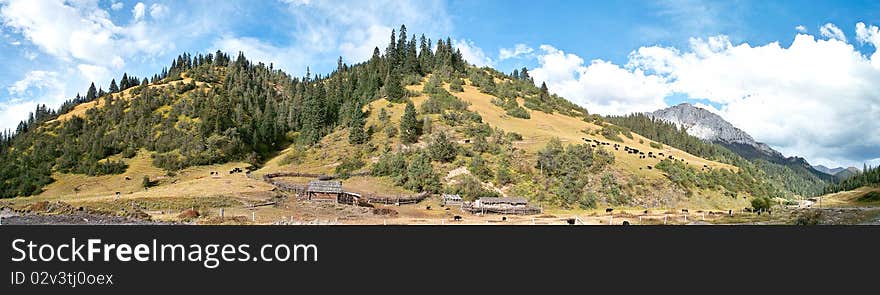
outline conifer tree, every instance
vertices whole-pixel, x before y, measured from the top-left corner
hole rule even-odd
[[[86,98],[87,101],[91,101],[97,98],[97,90],[93,82],[92,82],[89,87],[87,91]]]
[[[359,106],[356,106],[353,111],[349,128],[349,142],[352,144],[361,144],[367,141],[367,136],[364,127],[365,123],[364,122],[363,114]]]
[[[119,88],[116,82],[115,77],[113,80],[112,78],[109,88],[110,93],[114,93],[119,92]]]
[[[416,117],[416,113],[415,108],[412,102],[407,102],[404,112],[400,122],[400,130],[401,140],[405,143],[414,143],[418,141],[419,135],[419,122]]]
[[[402,101],[405,95],[405,90],[401,84],[399,74],[392,72],[387,75],[385,82],[385,93],[389,101],[396,102]]]

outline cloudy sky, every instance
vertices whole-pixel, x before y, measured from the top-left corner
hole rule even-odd
[[[424,33],[433,39],[450,36],[470,63],[492,66],[507,72],[527,66],[538,84],[546,81],[550,90],[586,107],[592,113],[615,114],[650,111],[687,101],[711,110],[786,155],[802,155],[812,163],[830,166],[860,166],[864,162],[880,165],[880,45],[880,1],[612,1],[546,1],[324,1],[316,0],[232,1],[0,0],[0,128],[11,128],[40,102],[55,108],[78,93],[84,93],[90,81],[106,89],[109,81],[125,72],[143,77],[156,73],[180,52],[244,51],[247,56],[302,76],[310,66],[312,73],[325,73],[334,68],[337,56],[352,64],[369,58],[375,45],[384,48],[391,29],[406,23],[410,33]]]

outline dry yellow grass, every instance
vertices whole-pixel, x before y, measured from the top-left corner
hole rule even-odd
[[[558,137],[563,143],[574,144],[584,143],[583,138],[594,139],[604,142],[617,143],[598,135],[588,135],[582,130],[601,130],[600,126],[575,118],[556,113],[550,114],[538,111],[528,110],[532,118],[528,119],[515,118],[507,115],[503,109],[491,103],[494,96],[482,93],[475,87],[466,84],[464,93],[452,93],[461,99],[470,103],[469,109],[480,113],[484,121],[507,132],[515,132],[523,135],[523,140],[514,144],[530,152],[534,152],[544,147],[551,138]],[[678,159],[683,159],[690,165],[698,169],[706,165],[715,169],[724,168],[736,171],[737,167],[700,158],[666,145],[661,149],[653,148],[649,145],[652,141],[633,132],[633,139],[624,137],[621,146],[628,146],[644,152],[662,153],[673,156]],[[655,166],[661,160],[652,158],[639,159],[637,155],[627,154],[623,147],[616,151],[610,146],[603,147],[614,154],[616,166],[643,177],[656,178],[662,176],[661,172],[653,169],[648,171],[647,166]],[[520,99],[520,105],[524,102]]]
[[[863,187],[849,191],[845,191],[826,195],[819,197],[821,207],[857,207],[874,205],[874,206],[878,205],[877,202],[861,202],[857,199],[870,192],[875,192],[880,193],[880,187]],[[818,204],[813,206],[818,206]]]
[[[59,116],[56,119],[46,122],[49,123],[56,121],[63,122],[75,116],[84,117],[86,112],[90,109],[103,107],[105,104],[105,98],[108,96],[104,96],[93,101],[80,104],[70,111]],[[160,84],[151,84],[148,86],[152,89],[163,89],[171,86],[188,83],[192,82],[193,78],[183,78],[183,79]],[[107,94],[115,100],[122,99],[129,100],[133,98],[132,91],[138,87],[133,87],[120,92],[112,94]],[[196,85],[202,87],[211,87],[211,85],[207,83],[199,81],[196,81]]]
[[[46,187],[44,192],[36,196],[10,199],[15,203],[27,203],[41,201],[62,201],[74,203],[79,202],[111,201],[116,199],[115,192],[121,192],[121,199],[162,198],[220,196],[228,196],[246,199],[253,198],[262,198],[264,193],[273,190],[272,186],[261,181],[249,179],[242,173],[231,174],[227,172],[235,167],[247,167],[245,163],[235,162],[223,164],[191,167],[177,172],[175,176],[167,176],[163,170],[153,166],[148,152],[142,151],[131,159],[123,159],[129,166],[125,173],[117,175],[91,176],[76,174],[66,174],[56,173],[53,177],[57,180]],[[158,182],[157,186],[144,190],[142,186],[142,178],[147,175],[151,180]],[[219,172],[218,176],[210,176],[211,171]]]

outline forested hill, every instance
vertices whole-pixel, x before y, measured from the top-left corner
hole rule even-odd
[[[607,120],[619,126],[627,128],[653,140],[665,143],[698,156],[708,159],[737,166],[756,175],[763,175],[776,186],[790,193],[805,196],[813,196],[821,194],[828,184],[825,179],[819,178],[809,170],[804,168],[805,162],[797,162],[804,159],[792,157],[790,162],[781,163],[760,158],[749,160],[730,150],[726,146],[700,139],[689,134],[685,128],[680,128],[674,124],[661,119],[651,117],[644,114],[633,114],[624,116],[608,116]]]
[[[865,186],[871,186],[876,187],[880,186],[880,166],[876,167],[872,167],[865,165],[862,171],[850,177],[832,185],[830,185],[825,189],[825,193],[834,193],[842,191],[851,190]]]
[[[271,65],[252,62],[240,53],[234,57],[222,52],[195,55],[182,54],[167,68],[147,80],[124,75],[119,83],[111,81],[106,92],[92,84],[86,93],[67,102],[57,111],[41,106],[13,132],[5,131],[0,139],[0,197],[26,196],[40,193],[45,185],[52,182],[53,172],[95,175],[123,173],[127,167],[123,158],[131,158],[140,150],[151,151],[154,166],[173,171],[186,167],[239,160],[258,165],[293,142],[306,145],[316,142],[339,125],[351,128],[353,141],[363,140],[364,128],[362,106],[382,96],[393,102],[404,102],[410,94],[403,86],[420,82],[429,73],[447,82],[466,76],[474,83],[489,90],[494,87],[494,79],[483,70],[476,71],[463,60],[461,52],[453,47],[450,39],[433,41],[423,36],[407,35],[405,26],[401,26],[382,53],[377,47],[368,61],[349,66],[340,58],[336,69],[327,76],[307,74],[303,77],[293,77]],[[586,110],[547,92],[545,85],[537,98],[525,102],[529,108],[585,115]],[[516,79],[531,80],[526,70],[514,74]]]

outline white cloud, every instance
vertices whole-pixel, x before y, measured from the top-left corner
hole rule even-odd
[[[169,50],[174,50],[175,43],[169,41],[177,37],[174,33],[159,33],[160,28],[143,20],[143,4],[132,12],[139,20],[123,27],[113,22],[108,11],[99,7],[98,1],[35,1],[13,0],[0,2],[0,23],[3,27],[3,31],[18,35],[21,40],[22,55],[25,59],[34,60],[39,56],[47,56],[39,60],[54,68],[47,71],[64,77],[51,76],[52,79],[44,79],[39,83],[51,83],[51,88],[40,88],[30,84],[25,92],[10,92],[11,97],[3,97],[1,115],[4,119],[0,128],[13,128],[18,121],[26,118],[28,112],[17,112],[26,105],[29,109],[39,103],[55,108],[93,81],[97,84],[106,84],[112,76],[120,75],[129,58],[143,63]],[[41,71],[31,71],[24,78],[10,85],[22,85],[23,81],[32,81]]]
[[[512,58],[518,58],[529,55],[534,52],[534,49],[530,47],[525,44],[520,43],[515,45],[514,48],[501,48],[499,51],[499,60],[504,60]]]
[[[7,90],[11,95],[16,96],[24,95],[27,91],[33,87],[36,88],[41,88],[46,86],[46,82],[51,82],[57,80],[58,76],[57,72],[44,71],[41,70],[37,71],[29,71],[22,80],[17,81],[7,88]]]
[[[257,62],[262,62],[266,64],[273,63],[275,68],[295,69],[298,71],[304,71],[312,62],[304,52],[297,51],[284,47],[277,46],[267,43],[255,38],[243,37],[231,37],[227,36],[217,40],[213,43],[212,47],[229,53],[234,59],[238,52],[243,52],[248,59]]]
[[[725,36],[714,37],[707,40],[693,39],[689,51],[683,52],[676,49],[653,46],[640,48],[630,56],[629,67],[648,71],[667,80],[672,91],[684,93],[693,98],[703,98],[721,105],[718,113],[735,125],[786,154],[804,156],[813,163],[829,166],[852,165],[880,155],[880,132],[866,132],[866,130],[880,130],[880,121],[871,119],[880,117],[880,72],[873,64],[876,60],[866,57],[838,36],[823,40],[804,34],[798,34],[789,48],[784,48],[777,42],[756,46],[745,44],[734,45]],[[830,33],[837,26],[825,26]]]
[[[540,45],[541,52],[538,56],[539,66],[529,72],[539,86],[541,82],[546,82],[551,91],[585,107],[591,113],[620,115],[635,112],[652,111],[666,106],[663,98],[671,92],[661,77],[646,75],[641,69],[628,70],[609,62],[601,60],[593,60],[586,66],[583,59],[576,55],[564,52],[549,45]]]
[[[155,19],[160,19],[167,15],[169,11],[168,12],[168,7],[164,5],[156,3],[155,3],[150,6],[150,16]]]
[[[11,95],[11,99],[4,101],[0,101],[0,130],[10,129],[14,129],[20,121],[26,118],[29,113],[33,112],[38,104],[46,104],[50,106],[60,104],[65,100],[64,95],[65,82],[61,75],[57,72],[51,71],[37,70],[27,72],[23,78],[13,83],[6,90]],[[39,101],[30,97],[40,97]]]
[[[343,46],[349,49],[350,56],[342,56],[351,63],[365,61],[372,53],[372,49],[377,46],[384,52],[391,29],[397,30],[401,24],[406,24],[408,31],[408,39],[414,33],[425,33],[429,37],[435,34],[447,34],[450,30],[451,22],[446,14],[443,1],[396,1],[392,0],[358,1],[285,1],[291,3],[288,9],[297,25],[292,35],[300,46],[308,50],[324,51],[329,50],[338,50]],[[354,48],[368,48],[367,53],[354,52]],[[385,32],[385,36],[380,35]],[[400,32],[396,32],[398,37]]]
[[[642,47],[630,54],[627,64],[622,67],[600,59],[585,63],[582,58],[544,44],[537,55],[539,66],[530,72],[538,84],[545,80],[550,90],[586,107],[591,113],[616,114],[654,110],[665,106],[664,98],[674,93],[696,99],[705,99],[720,108],[696,101],[698,105],[720,115],[758,140],[769,144],[784,154],[806,157],[812,164],[823,164],[829,167],[859,165],[864,161],[875,161],[880,152],[880,131],[880,127],[880,96],[880,59],[876,50],[880,42],[880,29],[859,22],[855,29],[858,42],[872,45],[875,49],[868,58],[846,41],[845,35],[835,25],[824,25],[823,40],[808,34],[797,33],[787,49],[776,42],[760,45],[734,44],[726,35],[692,39],[686,49],[657,46]]]
[[[132,10],[133,18],[135,22],[143,20],[143,19],[145,15],[145,10],[146,8],[144,3],[140,2],[138,2],[133,8]]]
[[[835,25],[831,23],[827,23],[820,27],[820,32],[821,36],[826,37],[824,38],[834,39],[842,41],[847,41],[845,35],[842,30]]]
[[[111,9],[115,11],[117,11],[123,8],[124,7],[124,3],[120,2],[113,2],[111,5]]]
[[[344,40],[339,46],[343,56],[350,60],[357,61],[363,61],[368,59],[372,56],[373,50],[378,46],[383,54],[384,50],[383,44],[387,44],[392,28],[375,24],[364,30],[359,29],[349,31]]]
[[[802,25],[799,25],[795,27],[795,30],[800,33],[807,33],[807,29],[806,27]]]
[[[105,81],[110,80],[112,76],[110,70],[105,67],[96,65],[88,64],[78,64],[77,67],[81,73],[84,78],[88,81],[96,81],[99,83]]]
[[[475,45],[473,41],[467,40],[453,40],[453,46],[461,52],[462,56],[467,62],[475,65],[479,67],[488,66],[492,66],[493,62],[491,58],[486,55],[481,48]]]
[[[81,62],[117,68],[124,63],[124,57],[145,53],[154,54],[174,46],[163,40],[161,35],[145,24],[139,22],[126,27],[118,26],[113,23],[108,12],[100,8],[95,1],[63,2],[37,1],[11,1],[0,9],[0,18],[5,26],[20,34],[44,52],[65,62]],[[143,3],[134,9],[135,17],[143,18]]]

